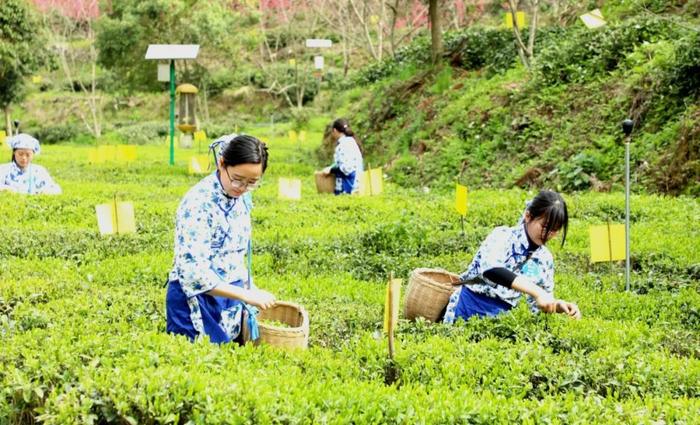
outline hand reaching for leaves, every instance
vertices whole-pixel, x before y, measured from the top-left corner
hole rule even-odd
[[[275,304],[275,297],[270,293],[266,291],[259,289],[255,289],[251,288],[246,292],[245,302],[249,304],[264,310],[271,307]]]

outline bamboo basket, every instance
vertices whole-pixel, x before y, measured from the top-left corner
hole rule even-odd
[[[335,177],[333,174],[327,175],[319,171],[315,172],[315,182],[318,193],[334,193],[335,187]]]
[[[404,315],[407,319],[412,320],[420,316],[430,321],[435,322],[440,319],[452,293],[457,288],[453,285],[459,281],[459,276],[453,273],[440,269],[419,268],[412,271],[410,275],[408,287],[406,291]]]
[[[265,343],[265,344],[287,348],[300,348],[305,349],[308,347],[309,329],[309,321],[307,312],[303,307],[297,304],[283,301],[277,301],[274,306],[260,312],[257,317],[258,321],[259,337],[255,344]],[[273,320],[287,324],[290,327],[283,327],[271,325],[261,322],[265,320]],[[249,339],[249,330],[244,325],[244,337],[247,342]]]

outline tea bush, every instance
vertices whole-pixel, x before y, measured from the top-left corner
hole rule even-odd
[[[269,138],[271,162],[262,187],[254,193],[253,272],[257,284],[275,293],[278,299],[302,303],[310,314],[310,348],[306,351],[283,351],[264,346],[217,346],[204,341],[195,343],[165,333],[164,283],[172,263],[174,214],[182,195],[201,178],[186,174],[186,159],[197,151],[177,149],[175,167],[167,166],[167,147],[151,143],[139,147],[137,163],[88,165],[87,147],[76,145],[47,146],[37,162],[46,166],[65,190],[60,197],[25,197],[2,192],[0,246],[0,423],[398,423],[693,423],[700,414],[700,293],[698,285],[699,206],[697,198],[636,195],[632,198],[632,291],[625,292],[622,264],[589,264],[588,225],[622,220],[625,200],[621,194],[565,193],[572,219],[566,244],[551,243],[556,262],[556,295],[579,303],[585,318],[575,322],[560,316],[531,315],[523,305],[500,318],[463,321],[454,326],[400,320],[396,336],[396,355],[390,361],[382,334],[384,283],[390,273],[405,280],[414,267],[443,267],[457,272],[465,269],[482,240],[495,225],[515,225],[533,191],[470,188],[468,213],[463,226],[453,210],[453,182],[427,194],[420,188],[405,189],[387,182],[384,194],[371,198],[318,195],[313,186],[313,152],[321,142],[321,134],[313,131],[305,144],[292,143],[277,134]],[[99,236],[93,206],[115,199],[135,202],[137,234]],[[301,202],[277,199],[277,177],[298,177],[303,183]],[[252,134],[269,129],[242,129]]]

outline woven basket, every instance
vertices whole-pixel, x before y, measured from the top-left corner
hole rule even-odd
[[[436,269],[420,268],[412,271],[410,275],[408,287],[406,291],[404,315],[407,319],[412,320],[420,316],[430,321],[435,322],[439,320],[449,300],[449,298],[456,288],[453,284],[459,281],[459,276],[442,269]]]
[[[318,193],[334,193],[335,187],[335,177],[333,174],[327,175],[319,171],[315,172],[315,182]]]
[[[281,301],[277,301],[274,306],[260,312],[257,317],[258,321],[259,334],[259,338],[255,343],[257,344],[262,343],[287,348],[301,348],[305,349],[308,347],[309,327],[309,321],[307,312],[302,306],[293,303]],[[282,327],[270,325],[262,322],[266,320],[272,320],[286,324],[290,327]],[[244,338],[248,340],[248,331],[247,326],[244,326]]]

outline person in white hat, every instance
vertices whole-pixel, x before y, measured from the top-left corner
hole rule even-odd
[[[9,191],[26,194],[62,194],[61,188],[51,177],[45,168],[36,164],[32,164],[33,156],[40,154],[40,148],[39,141],[33,137],[24,133],[20,133],[7,139],[8,144],[12,150],[12,161],[7,164],[0,165],[0,191]]]

